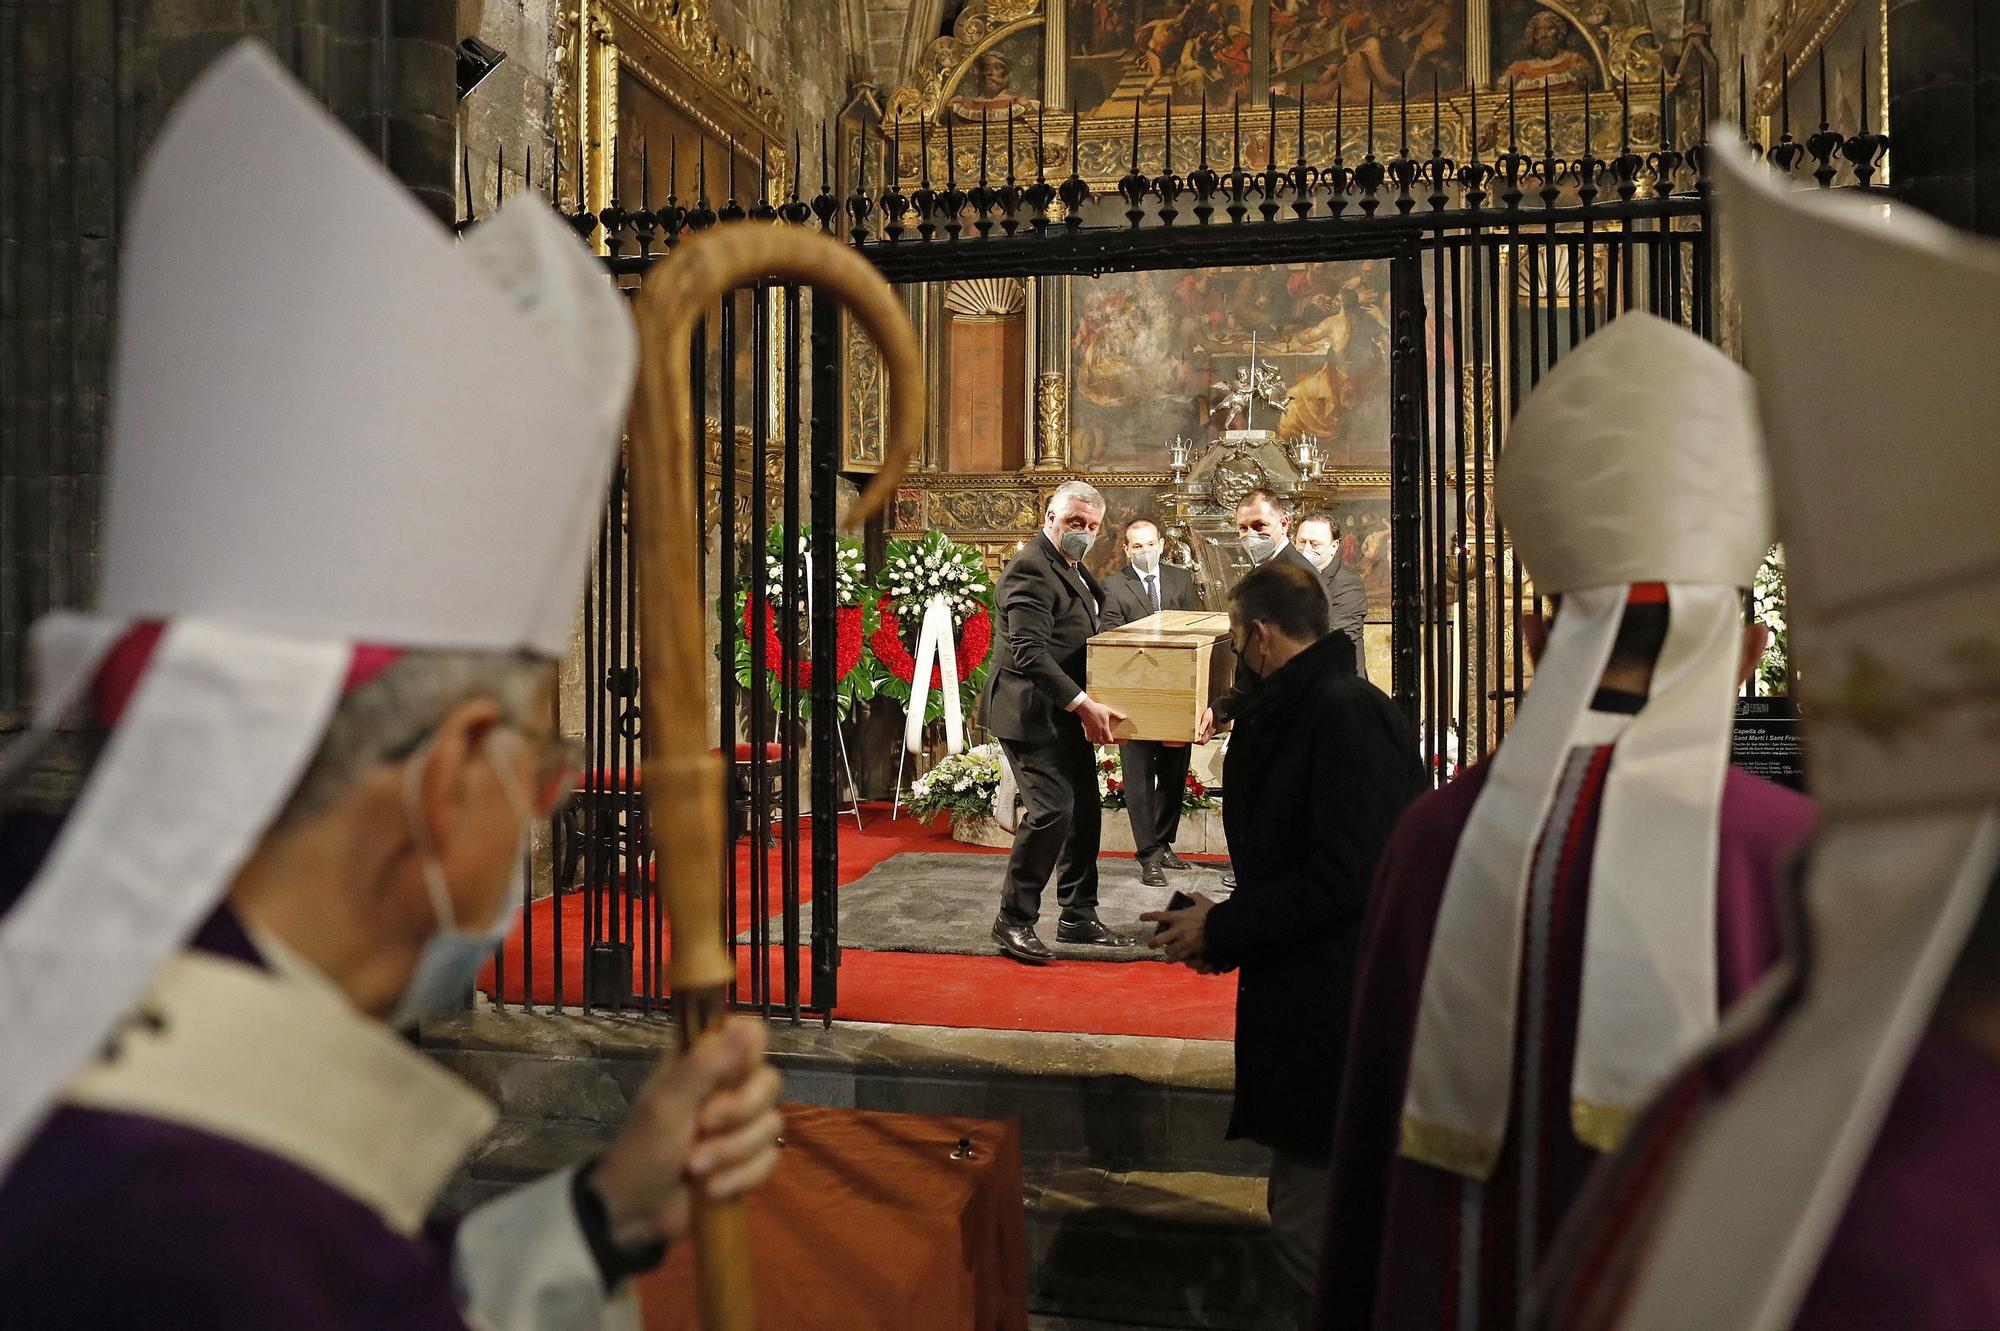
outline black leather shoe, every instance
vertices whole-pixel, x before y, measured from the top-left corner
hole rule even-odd
[[[1163,852],[1159,859],[1160,864],[1164,869],[1179,871],[1191,870],[1194,866],[1184,860],[1170,848]]]
[[[1128,947],[1134,945],[1135,940],[1115,932],[1102,923],[1093,913],[1089,918],[1076,920],[1065,919],[1059,922],[1057,934],[1058,941],[1067,944],[1080,944],[1113,947]]]
[[[1142,883],[1148,887],[1165,888],[1167,883],[1162,860],[1142,860],[1140,866]]]
[[[1027,964],[1045,964],[1054,958],[1054,953],[1038,938],[1032,925],[1013,926],[997,920],[990,935],[1004,955]]]

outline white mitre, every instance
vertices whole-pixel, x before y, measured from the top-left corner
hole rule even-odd
[[[1729,752],[1742,622],[1742,595],[1770,544],[1765,476],[1748,375],[1701,337],[1648,314],[1624,313],[1563,358],[1519,408],[1496,467],[1497,511],[1539,594],[1564,598],[1534,679],[1476,801],[1451,866],[1426,969],[1402,1124],[1401,1154],[1474,1178],[1488,1177],[1506,1132],[1516,1038],[1520,964],[1529,872],[1572,750],[1589,743],[1584,724],[1635,583],[1653,600],[1663,584],[1671,621],[1645,706],[1619,736],[1605,782],[1592,866],[1571,1116],[1579,1140],[1607,1151],[1675,1064],[1710,1035],[1716,1025],[1715,888],[1719,811]]]
[[[35,629],[39,726],[50,727],[73,706],[112,644],[137,623],[165,627],[63,833],[25,896],[0,922],[0,1160],[4,1165],[56,1095],[220,897],[313,754],[359,645],[559,654],[564,651],[636,364],[631,320],[598,265],[540,201],[521,195],[459,244],[256,44],[242,43],[208,69],[171,117],[146,159],[126,231],[99,592],[94,613],[52,615]]]
[[[1621,1320],[1626,1327],[1725,1326],[1755,1331],[1791,1326],[1993,879],[2000,852],[2000,531],[1991,511],[2000,476],[1994,433],[1993,349],[2000,344],[2000,246],[1957,233],[1879,193],[1788,191],[1725,151],[1714,167],[1724,243],[1736,261],[1746,340],[1770,445],[1781,535],[1787,547],[1790,648],[1801,663],[1811,784],[1823,810],[1805,889],[1811,931],[1801,987],[1752,1066],[1688,1140]],[[1811,255],[1815,275],[1802,278],[1772,256]]]

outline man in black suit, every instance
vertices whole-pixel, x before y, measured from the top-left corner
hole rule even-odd
[[[1172,849],[1180,818],[1191,753],[1190,745],[1135,740],[1121,744],[1125,797],[1143,882],[1153,887],[1166,887],[1165,870],[1190,868]],[[1143,518],[1127,524],[1123,543],[1129,564],[1106,579],[1101,630],[1109,630],[1163,611],[1196,610],[1196,587],[1191,571],[1162,563],[1163,541],[1155,524]]]
[[[1230,598],[1231,631],[1240,666],[1250,666],[1263,682],[1237,724],[1225,761],[1223,819],[1239,887],[1220,903],[1196,893],[1193,906],[1140,916],[1163,926],[1151,945],[1203,972],[1239,970],[1235,1043],[1235,1099],[1228,1136],[1256,1140],[1274,1152],[1268,1195],[1274,1245],[1303,1312],[1312,1287],[1324,1222],[1331,1144],[1363,918],[1378,861],[1398,818],[1424,785],[1415,737],[1391,699],[1355,675],[1347,635],[1330,632],[1318,573],[1267,561],[1240,581]]]
[[[1357,674],[1363,679],[1368,679],[1363,626],[1367,616],[1367,592],[1361,577],[1345,564],[1339,534],[1331,514],[1316,510],[1299,518],[1294,527],[1297,547],[1317,569],[1328,600],[1331,631],[1345,633],[1354,644]]]
[[[1081,563],[1101,527],[1105,502],[1093,486],[1074,480],[1059,486],[1048,503],[1042,532],[1027,542],[1002,573],[997,593],[998,633],[984,703],[986,726],[1000,742],[1027,810],[1015,833],[993,939],[1005,955],[1027,963],[1046,963],[1054,955],[1034,933],[1042,892],[1054,871],[1061,911],[1058,941],[1126,947],[1134,941],[1112,932],[1096,916],[1101,815],[1093,743],[1111,743],[1113,728],[1125,715],[1090,698],[1085,689],[1086,641],[1097,631],[1105,592]]]
[[[1251,489],[1240,499],[1234,515],[1238,534],[1252,565],[1259,568],[1269,564],[1292,565],[1312,575],[1317,585],[1320,571],[1289,539],[1290,513],[1286,500],[1266,488]],[[1239,655],[1231,688],[1205,711],[1197,730],[1197,741],[1205,742],[1249,707],[1262,683],[1259,673]]]

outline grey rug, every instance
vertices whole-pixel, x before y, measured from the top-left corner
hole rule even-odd
[[[891,857],[839,891],[839,936],[842,946],[866,950],[987,955],[998,952],[990,936],[999,901],[1006,861],[1005,855],[904,852]],[[1139,920],[1140,913],[1165,908],[1174,891],[1203,892],[1216,901],[1224,898],[1220,868],[1201,864],[1188,871],[1168,871],[1165,890],[1143,885],[1137,860],[1105,858],[1099,862],[1099,917],[1114,931],[1143,940],[1156,928]],[[1164,958],[1164,954],[1146,947],[1114,948],[1064,944],[1055,939],[1060,910],[1053,885],[1044,891],[1037,935],[1061,957],[1080,960],[1133,961]]]

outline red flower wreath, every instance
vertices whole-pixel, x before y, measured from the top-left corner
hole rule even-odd
[[[842,606],[835,609],[836,643],[835,652],[836,686],[847,679],[859,664],[862,656],[864,619],[862,606]],[[782,645],[775,629],[774,607],[767,601],[764,606],[764,634],[766,673],[777,675],[782,668]],[[807,655],[796,664],[797,685],[802,690],[811,688],[812,660]],[[745,597],[743,620],[746,637],[754,632],[751,602]]]
[[[897,679],[914,685],[916,661],[900,637],[900,622],[890,597],[884,596],[879,603],[880,624],[870,640],[877,657]],[[957,666],[961,684],[973,674],[986,659],[992,644],[992,623],[989,611],[982,606],[969,615],[961,627],[956,645]],[[941,668],[934,666],[930,687],[941,690],[943,686]]]

